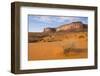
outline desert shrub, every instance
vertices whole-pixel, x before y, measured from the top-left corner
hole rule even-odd
[[[84,38],[84,36],[82,35],[80,35],[79,38]]]
[[[47,41],[50,42],[54,42],[51,40]]]
[[[43,40],[43,42],[46,42],[46,40]]]
[[[63,46],[64,52],[65,55],[69,54],[72,49],[75,48],[75,42],[69,42],[68,44]]]
[[[64,53],[65,55],[69,53],[70,53],[70,48],[64,48]]]
[[[41,41],[41,38],[35,37],[29,37],[28,40],[29,43],[36,42],[37,42]]]

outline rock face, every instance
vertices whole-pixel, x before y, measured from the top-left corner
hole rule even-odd
[[[56,28],[51,28],[47,27],[49,28],[44,28],[44,32],[55,32],[56,30]]]
[[[65,24],[60,26],[56,28],[44,28],[44,32],[53,32],[66,31],[73,31],[74,30],[87,28],[87,25],[82,23],[83,22],[73,22],[69,24]]]

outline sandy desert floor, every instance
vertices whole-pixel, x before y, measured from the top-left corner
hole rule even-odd
[[[70,34],[71,37],[71,35],[74,37],[67,38],[66,40],[66,38],[61,41],[47,42],[43,42],[29,43],[28,46],[29,50],[28,48],[28,60],[45,60],[60,59],[70,59],[83,58],[87,58],[88,57],[87,42],[87,36],[86,38],[85,33],[80,33],[81,35],[85,35],[84,36],[83,38],[79,38],[79,34],[76,34],[72,35],[74,34]],[[65,54],[64,51],[65,46],[67,48],[71,47],[72,44],[74,44],[74,49],[79,48],[77,49],[81,49],[81,50],[77,52],[77,51],[72,50],[69,52]],[[78,37],[75,37],[73,36],[77,35]],[[58,36],[57,38],[59,38]]]

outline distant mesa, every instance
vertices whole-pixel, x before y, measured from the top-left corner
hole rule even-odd
[[[73,22],[68,24],[60,25],[59,27],[53,28],[49,28],[51,27],[44,28],[44,32],[53,32],[66,31],[72,31],[80,29],[84,29],[87,28],[87,24],[83,24],[83,23],[79,21],[77,22]]]

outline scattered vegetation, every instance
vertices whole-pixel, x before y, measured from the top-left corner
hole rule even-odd
[[[65,45],[62,46],[64,50],[64,55],[66,55],[70,53],[70,51],[74,49],[75,47],[75,42],[72,41],[71,43],[71,41]]]
[[[69,33],[63,32],[49,33],[42,33],[44,32],[38,33],[30,33],[29,31],[28,37],[29,35],[28,40],[29,43],[35,42],[33,43],[38,42],[50,42],[61,41],[66,40],[72,38],[77,38],[78,36],[79,39],[84,38],[88,37],[87,36],[87,32],[77,32],[79,33],[73,32],[67,32]]]
[[[79,38],[86,38],[82,35],[80,35]]]

